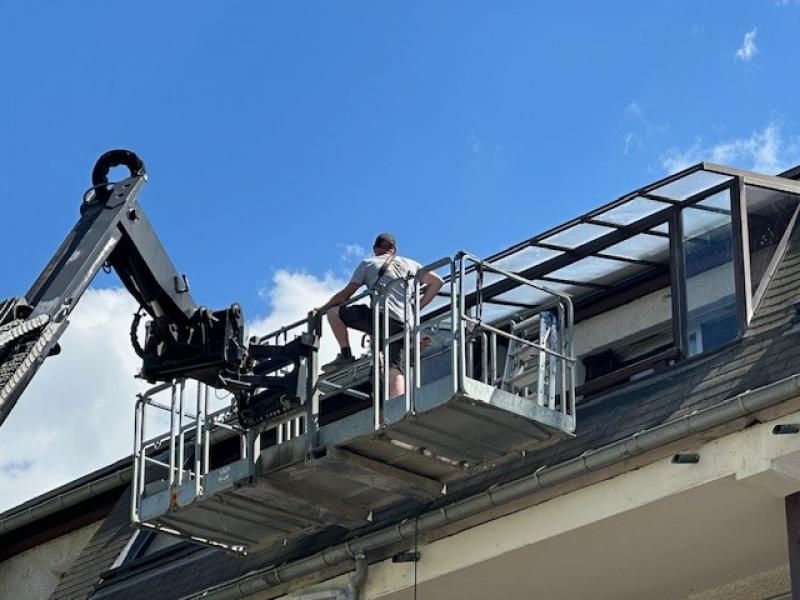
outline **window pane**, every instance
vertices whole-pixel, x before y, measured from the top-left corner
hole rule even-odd
[[[788,193],[747,185],[745,189],[745,200],[748,223],[750,262],[750,271],[752,287],[752,293],[756,292],[776,251],[777,247],[800,200],[797,196]]]
[[[591,224],[581,223],[539,241],[545,243],[570,248],[574,248],[616,230],[614,228]]]
[[[463,282],[463,289],[465,294],[470,294],[476,292],[477,280],[476,270],[465,274]],[[482,289],[484,289],[490,285],[506,278],[505,276],[492,272],[484,270],[482,282]],[[450,295],[450,283],[448,280],[441,288],[440,293]],[[456,291],[458,292],[458,283]]]
[[[596,216],[595,219],[621,225],[628,225],[642,218],[669,207],[670,204],[641,197],[635,197],[627,202]]]
[[[686,207],[682,212],[684,235],[684,251],[686,274],[687,317],[687,331],[690,355],[710,350],[736,337],[736,294],[732,247],[732,225],[730,213],[730,196],[726,189],[724,199],[718,194],[694,206]],[[710,208],[723,210],[706,210]]]
[[[679,179],[651,191],[652,194],[676,200],[684,200],[699,193],[722,183],[734,179],[730,176],[701,170],[689,174]]]
[[[558,279],[580,282],[594,283],[604,285],[609,285],[644,271],[647,267],[595,256],[589,256],[549,274],[548,275]]]
[[[634,236],[610,247],[602,252],[606,255],[610,255],[633,259],[662,263],[669,260],[669,239],[665,237],[651,235],[643,233]]]
[[[564,253],[556,250],[533,246],[529,246],[519,251],[495,261],[491,264],[506,271],[515,272],[519,272]]]
[[[533,306],[545,303],[549,303],[557,299],[555,296],[541,290],[526,285],[522,285],[496,297],[497,300],[509,302],[514,302]]]

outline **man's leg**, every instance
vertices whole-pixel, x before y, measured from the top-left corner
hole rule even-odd
[[[349,344],[348,327],[363,331],[369,331],[371,324],[369,307],[362,305],[350,305],[345,307],[336,306],[329,309],[326,313],[335,337],[341,349],[339,355],[331,362],[322,366],[322,371],[332,371],[356,362]]]
[[[326,314],[333,333],[341,349],[349,348],[349,339],[347,329],[347,327],[339,315],[340,306],[334,306],[329,309]]]
[[[389,370],[389,396],[392,398],[405,393],[405,377],[401,371],[395,367],[391,366]]]

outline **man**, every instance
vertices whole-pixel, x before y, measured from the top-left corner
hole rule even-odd
[[[335,337],[340,347],[340,352],[336,359],[323,367],[324,371],[336,370],[355,361],[350,347],[347,328],[352,328],[372,335],[373,316],[371,307],[367,305],[356,305],[342,306],[362,285],[372,290],[388,285],[395,281],[416,275],[421,266],[418,262],[397,255],[395,237],[388,233],[382,233],[377,236],[373,247],[374,255],[362,261],[356,269],[349,283],[318,310],[326,314]],[[403,349],[402,340],[390,345],[388,355],[390,397],[405,393]],[[389,335],[402,331],[405,305],[409,300],[401,283],[387,289],[387,307],[389,311]],[[421,283],[424,287],[420,300],[420,308],[425,308],[436,296],[443,284],[443,280],[434,273],[424,273]]]

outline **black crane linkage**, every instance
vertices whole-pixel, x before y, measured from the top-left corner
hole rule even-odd
[[[44,359],[59,352],[58,340],[68,325],[68,317],[99,270],[106,268],[114,269],[127,289],[140,305],[131,327],[131,340],[142,361],[141,377],[152,382],[188,377],[236,394],[240,420],[249,426],[293,408],[305,401],[301,373],[319,346],[320,321],[317,317],[315,332],[279,347],[263,347],[254,339],[244,343],[244,316],[238,303],[217,311],[196,304],[190,293],[187,278],[177,272],[136,198],[147,180],[145,166],[139,157],[127,150],[111,150],[99,158],[92,172],[92,187],[84,194],[79,220],[25,296],[0,301],[0,426],[4,422]],[[110,169],[119,166],[126,166],[131,176],[114,184],[108,181]],[[144,314],[149,316],[143,346],[136,339],[137,325]]]

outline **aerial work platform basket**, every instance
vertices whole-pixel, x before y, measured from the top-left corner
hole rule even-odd
[[[279,367],[277,375],[295,367],[307,391],[300,405],[257,423],[241,420],[235,401],[216,399],[212,387],[181,379],[155,387],[137,399],[132,520],[140,526],[243,553],[292,536],[335,525],[353,530],[369,523],[376,511],[409,499],[427,501],[447,493],[447,484],[512,456],[571,436],[575,429],[575,362],[572,336],[574,317],[571,297],[463,253],[430,264],[414,277],[393,283],[404,288],[407,299],[403,330],[390,336],[386,289],[369,292],[350,301],[373,303],[373,330],[385,333],[371,336],[369,354],[338,372],[319,374],[316,351],[297,366]],[[494,319],[491,305],[480,297],[484,285],[506,279],[529,292],[512,318]],[[319,315],[313,315],[261,338],[260,344],[279,347],[319,329]],[[388,361],[382,360],[392,343],[403,346],[405,388],[402,394],[390,398]],[[423,274],[439,270],[447,279],[438,299],[423,310],[419,309]],[[151,438],[146,435],[156,413],[169,420],[169,432]]]

